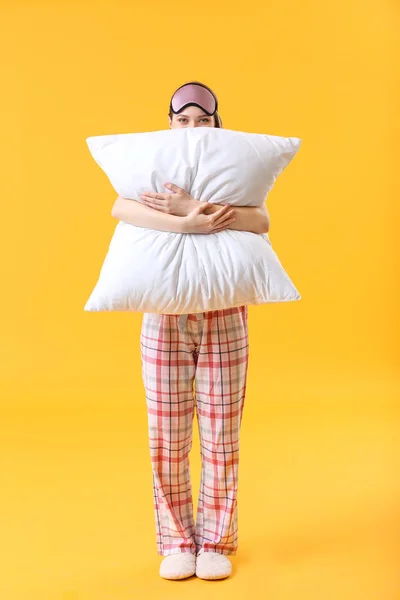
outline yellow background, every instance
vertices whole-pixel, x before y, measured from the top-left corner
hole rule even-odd
[[[196,598],[242,598],[244,594],[275,600],[394,600],[399,598],[399,403],[398,350],[399,188],[398,184],[399,12],[395,2],[340,0],[336,2],[224,2],[18,1],[0,3],[2,152],[1,201],[1,479],[1,599],[6,600],[102,600]],[[93,288],[117,221],[110,214],[116,195],[104,173],[94,162],[84,141],[89,135],[166,129],[169,99],[174,89],[189,79],[199,79],[216,91],[225,128],[300,137],[303,141],[299,154],[278,179],[266,202],[271,215],[270,239],[284,267],[303,297],[299,302],[249,307],[250,357],[248,387],[241,434],[238,555],[232,557],[233,575],[222,582],[162,580],[157,573],[161,559],[156,551],[145,399],[140,370],[140,313],[87,313],[82,309]],[[198,436],[195,422],[192,468],[194,502],[196,507],[200,473]]]

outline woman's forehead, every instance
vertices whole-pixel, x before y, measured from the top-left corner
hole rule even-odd
[[[194,106],[189,106],[185,108],[183,112],[179,113],[176,115],[177,117],[182,116],[187,116],[185,117],[192,116],[208,116],[203,110],[198,107]]]

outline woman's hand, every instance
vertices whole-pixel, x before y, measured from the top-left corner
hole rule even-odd
[[[140,195],[141,201],[146,205],[160,211],[177,216],[185,217],[198,205],[198,201],[183,189],[171,183],[164,183],[165,187],[172,191],[169,193],[164,193],[146,192]]]
[[[235,219],[235,209],[228,205],[223,205],[220,209],[209,215],[202,214],[209,206],[209,202],[196,201],[196,206],[188,215],[183,218],[183,233],[203,233],[201,234],[215,233],[227,228]]]

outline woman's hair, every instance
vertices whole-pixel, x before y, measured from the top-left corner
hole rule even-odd
[[[206,85],[198,81],[188,81],[190,82],[186,82],[186,84],[195,84],[200,85],[207,89],[214,97],[217,100],[216,94],[213,91],[213,90]],[[223,126],[221,118],[217,110],[214,114],[215,120],[215,127],[219,128],[223,128]],[[171,110],[168,114],[168,115],[171,119],[173,118],[173,114]],[[178,89],[183,86],[178,86],[180,87],[176,89]],[[177,90],[173,93],[175,94]]]

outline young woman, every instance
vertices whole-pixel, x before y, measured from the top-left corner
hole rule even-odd
[[[195,574],[202,579],[220,579],[230,575],[233,566],[227,556],[236,554],[238,543],[237,493],[238,489],[239,438],[245,396],[248,359],[247,305],[238,307],[184,315],[144,313],[140,338],[143,380],[146,394],[150,451],[152,467],[157,550],[164,558],[160,566],[160,576],[169,579],[182,579]],[[167,193],[145,192],[140,198],[142,202],[118,197],[111,212],[115,218],[138,226],[183,233],[213,234],[228,228],[263,233],[269,231],[269,217],[266,207],[235,207],[216,205],[196,199],[173,183],[166,182]],[[213,91],[201,82],[187,82],[175,91],[170,102],[169,127],[222,127],[217,98]],[[202,468],[196,522],[194,522],[189,460],[195,405],[201,448]]]

